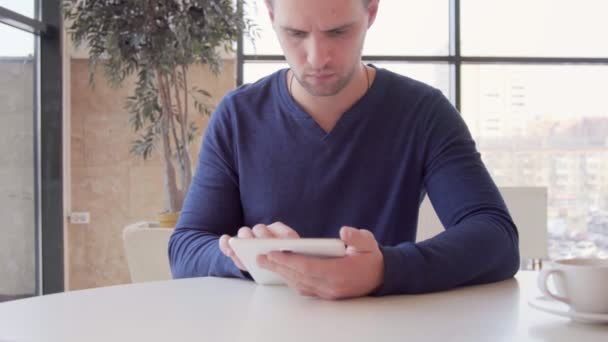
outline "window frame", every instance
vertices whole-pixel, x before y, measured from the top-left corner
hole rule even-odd
[[[449,0],[450,31],[449,36],[449,56],[439,55],[418,56],[406,55],[362,55],[362,61],[388,62],[427,63],[437,63],[448,64],[450,72],[449,82],[450,96],[456,108],[461,112],[462,81],[461,83],[462,67],[465,64],[522,64],[555,65],[565,64],[576,65],[608,65],[608,56],[604,58],[556,57],[518,57],[496,56],[489,57],[483,56],[463,56],[461,52],[461,0]],[[258,54],[254,55],[244,54],[244,38],[242,34],[238,39],[237,50],[237,86],[243,85],[244,65],[248,62],[285,62],[284,55],[264,54]]]
[[[36,36],[35,53],[34,92],[33,96],[34,106],[34,165],[35,239],[36,295],[40,295],[63,292],[65,287],[64,281],[63,198],[63,182],[62,123],[63,119],[62,74],[62,50],[61,37],[62,27],[61,0],[35,0],[35,17],[30,18],[0,6],[0,25],[8,25],[32,34]]]

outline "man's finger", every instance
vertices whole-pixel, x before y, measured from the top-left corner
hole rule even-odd
[[[286,282],[288,286],[300,294],[300,295],[308,297],[318,297],[318,296],[312,288],[300,282],[300,283],[296,282],[292,282],[284,278],[283,278]]]
[[[299,255],[294,253],[274,252],[267,253],[268,260],[276,264],[289,269],[298,274],[324,281],[326,280],[326,275],[331,272],[332,260],[328,259],[321,259]]]
[[[363,229],[358,229],[346,226],[341,228],[340,233],[340,237],[343,242],[347,245],[350,251],[362,253],[374,251],[377,247],[377,243],[374,236],[369,230]]]
[[[234,251],[231,247],[229,243],[229,241],[231,237],[225,234],[220,237],[218,242],[220,250],[221,250],[223,254],[230,258],[236,266],[240,269],[244,271],[248,271],[247,270]]]
[[[299,292],[301,295],[312,296],[327,299],[335,299],[332,290],[332,286],[327,282],[325,278],[321,278],[304,275],[288,267],[289,266],[274,264],[275,272],[279,274],[288,284],[292,288]]]
[[[293,229],[286,225],[281,222],[276,222],[267,226],[269,230],[273,233],[275,237],[284,239],[287,238],[298,238],[300,237],[298,233]]]
[[[327,275],[335,273],[332,269],[336,267],[332,260],[323,260],[301,256],[293,254],[287,254],[280,252],[270,252],[275,256],[271,260],[268,255],[259,257],[258,262],[261,266],[278,274],[288,283],[296,284],[303,289],[305,293],[311,293],[316,297],[327,299],[334,299],[336,298],[333,284],[329,283],[332,277]],[[311,263],[308,266],[304,266],[307,260]],[[297,259],[297,262],[292,262]]]
[[[266,225],[262,224],[257,224],[252,228],[252,232],[255,237],[258,238],[274,238],[276,237],[272,232]]]
[[[276,273],[280,275],[287,283],[296,284],[300,284],[301,287],[306,288],[310,292],[315,292],[315,287],[319,284],[324,281],[324,279],[313,276],[309,274],[302,273],[286,265],[275,262],[268,257],[268,255],[261,255],[257,257],[258,265],[266,269]]]
[[[237,235],[237,237],[240,238],[254,238],[254,235],[249,227],[242,227],[238,230]]]
[[[230,236],[225,234],[219,238],[219,247],[223,254],[230,257],[233,252],[228,242],[230,238]]]

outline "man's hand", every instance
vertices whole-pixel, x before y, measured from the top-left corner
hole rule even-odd
[[[265,255],[258,256],[258,264],[264,268],[277,273],[286,281],[289,287],[306,296],[313,296],[328,299],[338,299],[364,296],[369,294],[383,284],[384,274],[384,262],[382,253],[372,233],[367,230],[348,227],[342,227],[340,231],[340,237],[347,246],[346,256],[342,258],[322,259],[281,252],[272,252]]]
[[[299,234],[295,230],[280,222],[276,222],[270,225],[258,224],[252,228],[246,227],[242,227],[238,230],[237,235],[238,238],[299,238]],[[225,234],[219,238],[219,248],[226,256],[230,257],[237,267],[243,271],[247,271],[247,270],[230,246],[228,242],[231,237]]]

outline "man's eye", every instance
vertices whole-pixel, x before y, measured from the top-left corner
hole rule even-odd
[[[287,32],[289,36],[296,38],[301,38],[305,36],[305,32],[301,31],[292,30],[288,30]]]
[[[334,36],[337,36],[342,35],[346,33],[346,30],[344,29],[338,29],[330,31],[330,34]]]

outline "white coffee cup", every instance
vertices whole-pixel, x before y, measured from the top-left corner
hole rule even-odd
[[[595,313],[599,314],[608,313],[608,260],[593,258],[572,258],[566,259],[556,260],[552,262],[552,267],[542,270],[538,277],[538,287],[544,295],[555,300],[569,304],[575,311],[583,313]],[[554,294],[548,288],[548,278],[551,277],[558,293]]]

